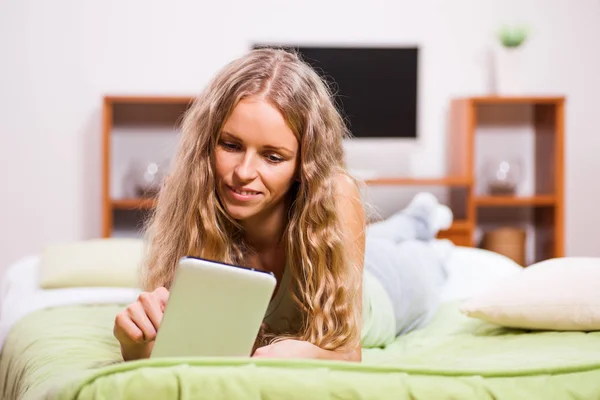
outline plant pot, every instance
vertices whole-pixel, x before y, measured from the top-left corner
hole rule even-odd
[[[522,69],[523,49],[520,47],[508,47],[498,46],[495,51],[495,81],[496,91],[498,95],[520,95],[524,93],[523,86],[523,67]]]

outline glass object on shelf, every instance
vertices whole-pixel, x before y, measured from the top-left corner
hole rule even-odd
[[[493,195],[515,195],[518,191],[518,187],[522,179],[522,162],[517,158],[507,158],[505,159],[493,159],[486,162],[484,170],[485,175],[484,180],[486,184],[488,194]]]
[[[166,170],[168,165],[168,161],[159,162],[151,161],[141,162],[143,161],[135,160],[130,163],[130,165],[124,179],[124,189],[126,197],[135,198],[144,198],[153,197],[157,195],[161,187],[166,176]]]

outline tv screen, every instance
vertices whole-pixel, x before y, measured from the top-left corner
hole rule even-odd
[[[330,83],[335,95],[336,104],[344,117],[353,136],[357,138],[417,138],[417,94],[418,48],[396,47],[313,47],[291,46],[272,46],[280,48],[292,49],[299,53],[301,57],[315,69],[320,76]],[[269,47],[261,44],[255,47]]]

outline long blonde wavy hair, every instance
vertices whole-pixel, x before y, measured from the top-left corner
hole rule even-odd
[[[310,342],[322,348],[331,350],[354,347],[359,343],[360,329],[357,311],[360,305],[358,268],[348,262],[344,246],[342,228],[336,212],[336,177],[345,172],[343,164],[343,139],[349,135],[343,120],[333,103],[330,89],[309,66],[294,53],[277,49],[257,49],[230,63],[220,71],[193,103],[183,118],[180,145],[169,176],[159,194],[156,207],[147,224],[147,256],[143,266],[142,283],[143,290],[152,290],[161,286],[170,287],[179,259],[187,255],[244,265],[244,256],[248,251],[241,226],[229,216],[220,202],[215,188],[214,159],[215,147],[223,125],[239,101],[250,96],[262,96],[280,111],[299,141],[299,181],[290,190],[289,218],[285,236],[286,260],[292,275],[293,295],[303,317],[302,328],[292,337]]]

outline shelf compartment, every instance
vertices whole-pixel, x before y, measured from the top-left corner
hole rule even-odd
[[[477,196],[474,200],[476,205],[482,207],[500,207],[523,206],[554,206],[556,203],[556,198],[552,195],[536,195],[534,196]]]
[[[517,194],[545,195],[553,194],[561,198],[562,182],[562,152],[563,144],[562,119],[563,99],[559,97],[526,97],[520,98],[502,97],[473,99],[473,111],[478,116],[474,133],[476,188],[476,193],[482,195],[490,193],[488,184],[493,175],[491,168],[501,160],[520,163]]]
[[[502,228],[515,228],[524,230],[526,235],[525,242],[525,266],[550,258],[562,256],[562,245],[556,244],[556,234],[557,226],[555,217],[556,207],[523,207],[519,208],[495,207],[486,207],[477,211],[477,227],[474,231],[474,245],[478,247],[485,247],[483,242],[486,232]],[[498,250],[491,248],[492,251]]]

